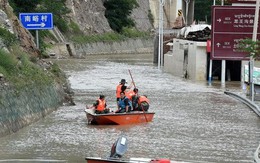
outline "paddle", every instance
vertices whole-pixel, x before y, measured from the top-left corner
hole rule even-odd
[[[132,80],[132,82],[134,86],[135,89],[136,87],[136,86],[131,73],[130,69],[128,70]],[[142,111],[143,109],[144,116],[146,120],[146,122],[148,122],[145,112],[141,104]]]

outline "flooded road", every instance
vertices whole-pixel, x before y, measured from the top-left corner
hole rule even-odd
[[[195,83],[176,77],[164,72],[152,63],[152,54],[133,54],[131,55],[112,55],[89,56],[85,59],[76,59],[52,61],[58,63],[67,74],[73,90],[75,94],[74,96],[75,106],[62,106],[56,111],[36,123],[29,126],[12,135],[0,138],[0,160],[16,159],[63,160],[66,162],[85,162],[85,156],[100,157],[105,157],[109,156],[111,147],[115,140],[121,135],[125,135],[128,139],[128,150],[124,157],[167,158],[174,160],[179,160],[195,162],[235,163],[239,162],[244,163],[249,163],[253,162],[253,154],[259,144],[260,138],[260,120],[254,112],[245,105],[238,101],[224,94],[223,90],[214,85],[210,87],[203,83]],[[135,84],[139,89],[139,93],[147,95],[151,102],[150,110],[156,112],[153,122],[145,124],[121,126],[96,126],[88,125],[85,116],[84,109],[86,104],[90,105],[98,98],[99,94],[105,94],[109,108],[115,108],[116,104],[115,93],[116,86],[122,78],[126,79],[129,86],[131,79],[128,70],[132,73]]]

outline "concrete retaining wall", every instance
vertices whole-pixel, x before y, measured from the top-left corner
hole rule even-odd
[[[45,116],[56,109],[61,105],[64,100],[64,93],[63,88],[57,85],[47,86],[32,86],[29,88],[24,88],[18,91],[13,89],[8,86],[3,86],[3,84],[0,88],[0,136],[7,135],[17,131],[22,128],[36,121]]]
[[[153,53],[154,47],[154,38],[150,38],[148,39],[129,39],[124,41],[118,42],[104,42],[88,43],[84,44],[62,43],[58,43],[52,46],[51,48],[47,49],[47,53],[53,58],[59,59],[62,58],[68,58],[72,57],[79,58],[83,58],[88,55],[99,54],[116,54],[147,53]]]
[[[131,39],[119,42],[113,42],[109,43],[103,42],[92,43],[80,45],[78,44],[74,44],[74,49],[72,50],[76,52],[75,57],[77,57],[81,58],[87,55],[94,54],[118,54],[123,53],[121,54],[134,53],[149,53],[153,52],[154,45],[153,42],[153,38],[149,38],[151,39]]]

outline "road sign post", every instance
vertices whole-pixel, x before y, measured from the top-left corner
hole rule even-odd
[[[260,0],[258,0],[256,1],[255,14],[254,20],[253,33],[252,40],[255,41],[257,40],[257,31],[258,27],[259,11],[259,6]],[[250,88],[251,100],[254,101],[254,90],[253,75],[254,63],[254,59],[251,55],[250,58]]]
[[[36,30],[36,38],[37,48],[39,48],[39,44],[38,31],[39,30],[53,29],[53,17],[52,13],[20,13],[19,16],[20,22],[22,23],[23,27],[29,30]]]

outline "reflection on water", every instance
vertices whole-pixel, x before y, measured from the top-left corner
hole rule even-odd
[[[209,86],[205,83],[196,83],[173,76],[157,68],[152,62],[152,55],[148,54],[138,55],[117,55],[111,56],[107,55],[89,56],[85,59],[58,60],[52,62],[58,62],[67,74],[72,87],[75,93],[74,99],[77,106],[63,106],[45,118],[32,125],[21,130],[17,133],[1,138],[0,143],[1,148],[0,155],[0,159],[35,159],[66,160],[69,162],[85,162],[85,156],[100,157],[105,157],[109,156],[111,147],[115,140],[121,135],[125,135],[129,140],[128,149],[124,157],[168,158],[178,160],[186,160],[224,163],[233,162],[252,162],[253,158],[253,153],[257,147],[260,139],[260,122],[258,117],[248,107],[223,93],[223,89],[216,85]],[[151,110],[156,112],[153,122],[144,124],[121,126],[98,126],[88,125],[86,119],[84,111],[85,105],[91,105],[98,97],[101,93],[106,95],[109,108],[115,109],[115,88],[119,81],[124,77],[128,82],[128,86],[131,82],[131,78],[129,74],[130,69],[135,83],[139,89],[141,94],[147,95],[151,102]],[[226,86],[234,90],[241,89],[237,86],[232,87]]]

